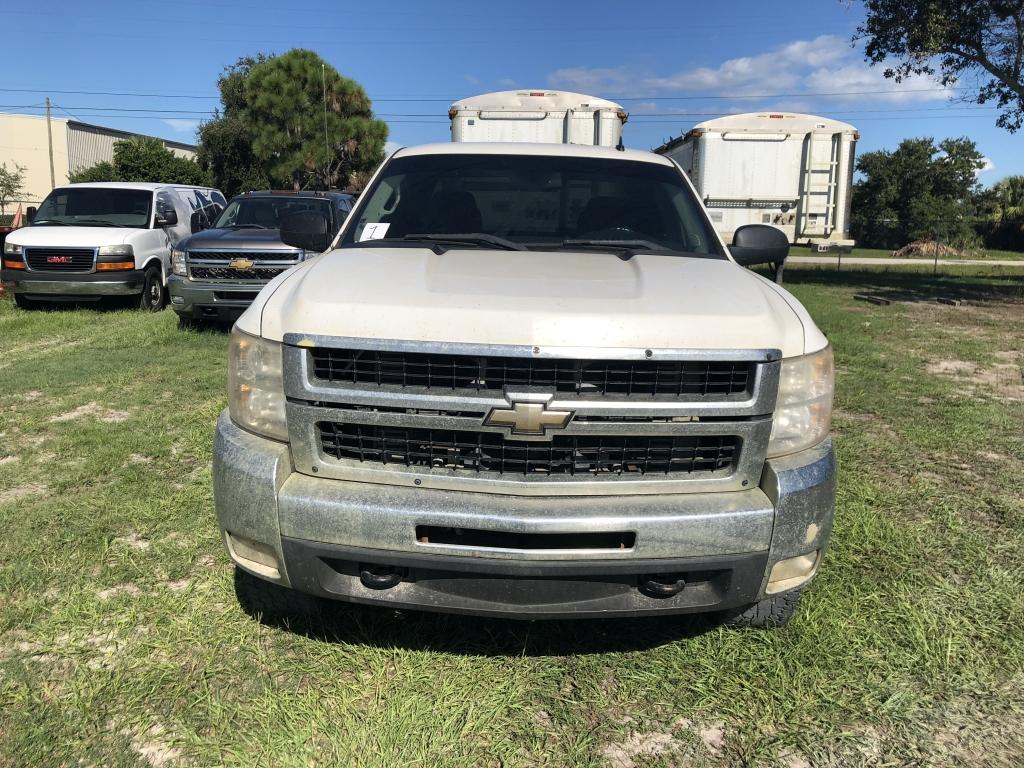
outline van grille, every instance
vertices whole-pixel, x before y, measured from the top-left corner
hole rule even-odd
[[[547,475],[592,477],[603,475],[687,475],[718,472],[731,469],[737,457],[740,439],[730,435],[700,436],[612,436],[558,435],[548,442],[526,442],[509,440],[500,433],[383,426],[354,423],[318,422],[322,453],[333,458],[410,468],[436,469],[504,475]]]
[[[539,387],[562,393],[632,396],[722,397],[749,392],[756,363],[731,361],[579,360],[575,359],[499,357],[318,348],[311,350],[314,377],[326,382],[443,390],[501,391],[517,387]]]
[[[29,269],[36,271],[65,272],[87,273],[93,270],[96,252],[93,248],[39,248],[33,247],[24,249],[25,259]]]

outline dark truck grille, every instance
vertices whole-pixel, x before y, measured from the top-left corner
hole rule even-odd
[[[322,453],[334,458],[410,468],[444,469],[462,472],[526,475],[595,476],[604,475],[688,475],[726,470],[734,465],[739,451],[740,438],[736,436],[604,436],[560,435],[547,442],[527,442],[510,440],[498,433],[421,428],[387,427],[354,423],[318,422]]]
[[[34,271],[73,272],[91,272],[94,266],[95,252],[93,248],[42,248],[28,247],[23,250],[28,268]]]
[[[726,396],[750,391],[755,363],[727,361],[657,361],[587,360],[473,356],[427,353],[412,353],[319,348],[311,350],[314,377],[321,380],[336,383],[452,390],[500,391],[517,387],[542,387],[563,393],[635,396]]]
[[[190,272],[193,280],[209,280],[268,281],[272,279],[290,267],[287,266],[271,267],[256,267],[246,270],[240,270],[227,267],[199,266],[190,266]]]

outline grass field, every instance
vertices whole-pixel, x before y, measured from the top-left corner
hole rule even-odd
[[[0,766],[346,765],[377,766],[697,766],[1020,765],[1024,733],[1024,276],[940,276],[792,269],[786,282],[833,340],[839,372],[834,431],[840,464],[838,513],[829,554],[796,619],[782,631],[729,631],[702,620],[522,623],[356,608],[295,598],[286,613],[254,617],[218,539],[212,503],[210,460],[213,424],[224,403],[226,335],[179,330],[172,315],[80,310],[26,313],[0,300]],[[888,306],[865,304],[851,298],[861,290],[906,299]],[[964,296],[969,303],[955,308],[926,301],[935,294]]]
[[[962,257],[966,259],[999,260],[1024,260],[1024,252],[989,249],[980,249]],[[885,258],[891,258],[895,255],[893,250],[863,248],[857,247],[848,255],[852,257]],[[794,248],[791,255],[816,255],[813,251],[803,248]],[[922,261],[926,262],[931,261],[931,257],[921,256]],[[950,258],[961,258],[940,255],[939,259]],[[845,253],[842,258],[848,258]]]

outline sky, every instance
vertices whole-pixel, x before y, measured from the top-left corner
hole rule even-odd
[[[9,4],[0,13],[5,65],[0,83],[0,111],[39,114],[46,95],[53,99],[55,115],[186,142],[194,142],[196,126],[217,106],[216,78],[241,56],[300,47],[314,50],[344,75],[364,85],[378,115],[389,123],[392,146],[450,140],[447,108],[452,101],[488,91],[525,88],[574,90],[618,101],[631,113],[623,135],[627,147],[649,149],[719,114],[764,110],[809,112],[853,123],[862,134],[857,153],[895,148],[904,137],[972,137],[988,163],[978,180],[987,185],[1008,174],[1024,173],[1024,133],[1014,136],[995,126],[997,110],[969,101],[969,82],[948,89],[922,77],[898,85],[865,62],[861,46],[850,42],[863,13],[859,0],[793,0],[775,3],[734,0],[724,7],[715,3],[602,0],[522,0],[500,3],[483,0],[391,0],[385,3],[342,3],[335,0],[177,0],[170,2],[106,0],[89,4],[54,0],[44,6]]]

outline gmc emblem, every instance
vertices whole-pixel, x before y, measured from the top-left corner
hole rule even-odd
[[[47,257],[46,262],[52,264],[72,264],[72,257],[67,255],[52,255]]]

